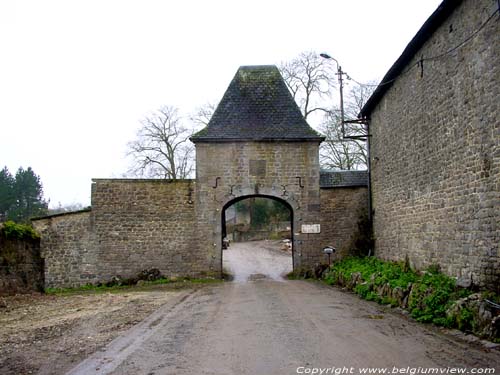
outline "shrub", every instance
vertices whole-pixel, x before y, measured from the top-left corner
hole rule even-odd
[[[397,263],[393,262],[386,262],[374,257],[348,257],[334,264],[331,268],[325,279],[326,283],[333,284],[337,283],[336,276],[340,275],[345,279],[349,279],[351,274],[355,272],[360,272],[363,280],[369,282],[373,277],[373,282],[374,286],[379,286],[388,283],[392,288],[399,287],[406,289],[409,283],[413,283],[418,279],[418,275],[414,271],[410,270],[405,271],[406,265],[402,262]]]
[[[31,239],[36,240],[40,238],[40,236],[31,226],[24,224],[19,224],[12,221],[6,221],[0,228],[0,232],[5,238],[9,239]]]

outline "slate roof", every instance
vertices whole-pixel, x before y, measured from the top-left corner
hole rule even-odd
[[[320,187],[323,188],[351,187],[368,186],[368,171],[342,171],[320,170]]]
[[[273,65],[266,65],[262,66],[243,66],[239,68],[214,113],[207,127],[195,134],[190,138],[194,143],[201,142],[227,142],[250,141],[315,141],[320,142],[325,139],[307,124],[289,91],[277,67]]]

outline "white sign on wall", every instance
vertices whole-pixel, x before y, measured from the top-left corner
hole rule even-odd
[[[301,228],[301,232],[303,233],[312,234],[321,233],[320,224],[302,224]]]

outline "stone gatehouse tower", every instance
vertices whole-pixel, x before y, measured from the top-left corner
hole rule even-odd
[[[222,273],[222,239],[224,232],[224,210],[239,200],[249,197],[267,197],[284,203],[292,212],[293,254],[293,269],[309,269],[328,260],[321,251],[327,245],[337,247],[337,256],[344,256],[354,246],[359,230],[358,221],[367,211],[367,172],[342,172],[320,171],[318,147],[323,138],[307,124],[289,92],[276,66],[240,67],[207,127],[193,136],[190,140],[195,143],[197,168],[195,180],[107,179],[92,179],[91,209],[34,219],[33,224],[41,234],[41,249],[45,264],[45,287],[72,287],[109,280],[112,276],[133,277],[143,269],[158,268],[165,276],[220,277]]]
[[[292,211],[292,231],[294,239],[293,264],[295,268],[311,265],[317,257],[320,244],[320,233],[307,233],[310,225],[320,225],[319,144],[324,138],[313,130],[305,121],[275,66],[246,66],[239,69],[214,113],[209,125],[191,138],[196,146],[196,207],[200,241],[212,256],[215,270],[222,261],[220,249],[221,245],[223,216],[225,209],[233,203],[244,198],[259,196],[273,198],[285,203]]]

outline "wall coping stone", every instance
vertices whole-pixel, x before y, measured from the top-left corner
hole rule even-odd
[[[91,211],[91,207],[90,206],[80,210],[64,212],[53,214],[37,217],[32,218],[29,220],[34,221],[48,219],[55,217],[78,214],[89,212]]]

